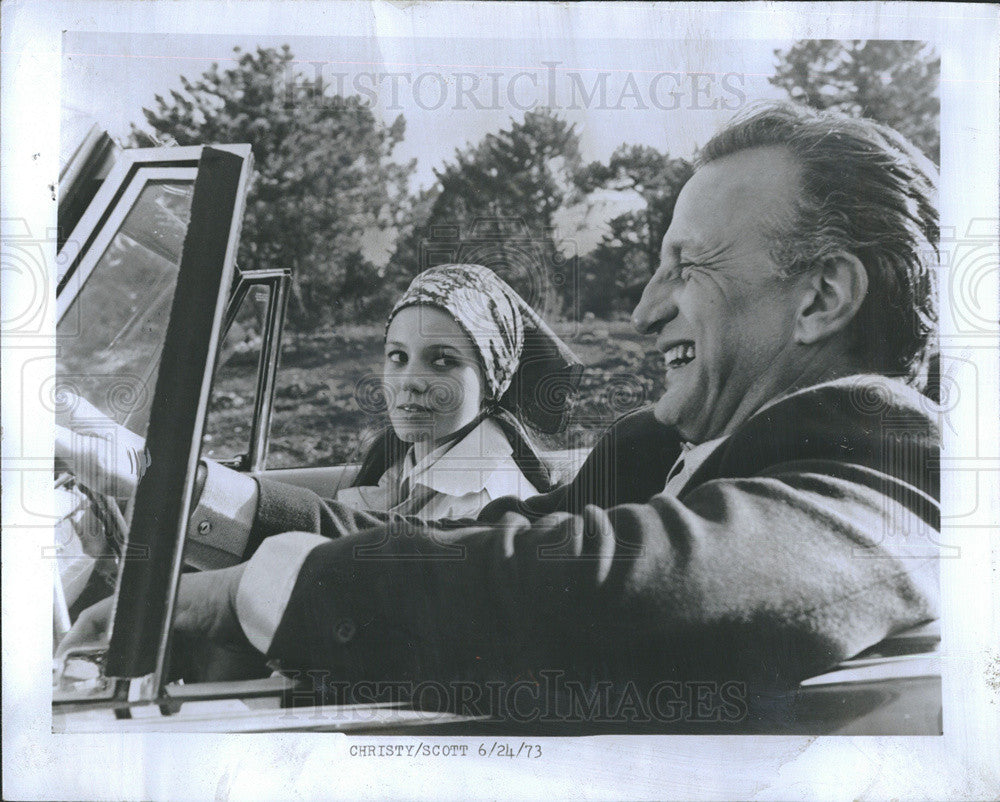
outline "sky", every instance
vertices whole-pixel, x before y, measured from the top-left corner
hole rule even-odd
[[[70,32],[63,35],[62,97],[64,132],[92,119],[117,139],[127,136],[130,122],[143,123],[141,108],[154,104],[154,96],[181,88],[180,77],[195,78],[217,61],[223,68],[234,64],[233,48],[291,46],[297,73],[289,81],[321,75],[326,82],[342,85],[345,93],[360,94],[387,123],[402,113],[407,121],[406,136],[394,155],[401,161],[417,159],[412,188],[429,186],[434,180],[433,170],[466,145],[521,118],[526,108],[548,105],[578,127],[584,160],[604,160],[622,143],[651,145],[674,156],[687,156],[740,107],[755,100],[784,97],[766,79],[774,73],[775,49],[788,47],[790,41],[553,38],[537,39],[343,37],[121,34]]]

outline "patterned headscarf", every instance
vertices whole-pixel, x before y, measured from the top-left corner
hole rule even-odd
[[[401,309],[416,305],[428,305],[442,309],[450,315],[470,338],[479,356],[489,398],[497,402],[507,390],[519,365],[525,340],[525,323],[523,309],[531,309],[511,287],[488,268],[472,264],[451,264],[431,268],[418,275],[392,309],[386,327]]]

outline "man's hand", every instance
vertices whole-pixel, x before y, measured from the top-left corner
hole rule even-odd
[[[114,606],[114,597],[108,597],[93,605],[82,612],[78,617],[72,628],[60,642],[56,654],[56,660],[61,663],[70,652],[83,651],[95,651],[106,647],[109,639]]]
[[[254,665],[263,665],[263,658],[259,652],[251,650],[236,616],[235,603],[236,592],[245,567],[243,564],[224,569],[182,575],[175,607],[174,632],[189,642],[202,643],[211,653],[220,650],[246,655],[248,650],[252,651]],[[58,646],[56,660],[61,662],[70,651],[89,651],[106,648],[110,637],[114,600],[108,597],[82,612],[70,631]]]
[[[93,491],[120,499],[128,499],[133,493],[140,477],[146,466],[146,455],[143,438],[111,420],[82,397],[69,393],[69,399],[64,405],[67,411],[56,413],[55,457],[64,463],[81,484]]]
[[[227,568],[182,575],[175,606],[174,629],[190,637],[211,640],[221,645],[247,643],[237,617],[235,603],[237,590],[245,569],[245,563]]]
[[[229,568],[183,575],[177,599],[174,629],[176,648],[172,660],[177,660],[176,666],[181,676],[190,681],[214,681],[258,678],[267,676],[270,672],[266,665],[264,656],[249,643],[238,620],[235,605],[236,593],[246,565],[241,564]]]

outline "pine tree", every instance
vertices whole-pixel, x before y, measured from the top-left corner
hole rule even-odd
[[[560,312],[560,294],[567,283],[568,266],[553,237],[553,215],[574,190],[573,177],[580,164],[578,135],[574,127],[547,109],[526,112],[523,120],[485,137],[479,144],[456,150],[453,160],[434,172],[439,185],[416,202],[425,211],[415,216],[416,223],[410,236],[401,244],[393,264],[406,266],[408,275],[436,264],[458,261],[482,263],[506,280],[543,314],[554,316]]]
[[[595,162],[580,170],[576,180],[579,191],[584,197],[600,189],[629,190],[639,194],[646,204],[642,211],[628,211],[609,220],[609,230],[593,251],[580,258],[578,282],[581,294],[581,310],[602,317],[632,309],[639,293],[659,264],[661,241],[670,224],[678,195],[693,171],[691,163],[683,159],[675,158],[648,146],[622,144],[612,155],[607,164]]]
[[[773,85],[784,88],[792,99],[819,109],[835,109],[854,116],[869,117],[891,126],[908,138],[932,160],[939,162],[940,136],[939,124],[940,104],[938,89],[940,61],[924,43],[912,41],[847,41],[803,40],[786,51],[774,51],[779,60],[775,76],[769,79]]]
[[[406,182],[415,164],[399,165],[392,161],[392,150],[404,137],[405,123],[401,115],[389,126],[382,125],[358,97],[332,95],[323,84],[305,83],[293,70],[293,56],[287,45],[280,50],[258,48],[256,53],[238,53],[237,66],[222,71],[215,63],[195,82],[182,77],[183,92],[172,91],[170,100],[157,95],[155,109],[143,109],[147,124],[157,136],[185,144],[250,143],[256,166],[247,202],[238,260],[246,268],[288,266],[293,270],[293,288],[289,322],[295,328],[308,329],[368,312],[374,318],[387,305],[378,260],[370,254],[373,231],[390,240],[408,213]],[[132,144],[150,144],[151,136],[133,124]]]

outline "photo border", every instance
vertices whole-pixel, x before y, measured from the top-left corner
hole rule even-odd
[[[3,381],[3,793],[9,799],[351,798],[394,796],[413,798],[507,797],[837,799],[977,798],[996,795],[1000,784],[994,757],[1000,743],[999,571],[1000,469],[997,305],[998,115],[998,28],[996,7],[970,4],[684,4],[401,3],[389,2],[228,4],[199,2],[5,4],[2,10],[3,240],[39,244],[55,276],[55,188],[58,176],[61,33],[66,30],[202,33],[210,17],[232,34],[295,34],[305,29],[324,35],[468,37],[478,32],[517,31],[519,39],[572,29],[576,38],[646,38],[651,30],[683,32],[685,38],[792,39],[918,39],[933,42],[941,57],[941,213],[943,240],[976,241],[986,254],[974,298],[962,297],[960,283],[941,281],[942,353],[973,367],[977,390],[949,418],[942,455],[943,543],[961,543],[961,559],[941,560],[943,737],[611,736],[541,739],[544,755],[531,763],[477,756],[370,759],[349,754],[350,744],[379,742],[381,736],[281,733],[262,735],[53,735],[50,730],[51,565],[39,557],[51,541],[51,525],[33,511],[51,509],[51,414],[19,421],[11,395],[22,395],[25,365],[54,358],[55,290],[42,273],[34,306],[8,318],[12,298],[3,296],[5,326],[0,351]],[[966,502],[973,488],[982,502],[959,522],[948,523],[948,511]],[[972,305],[979,322],[973,332],[963,331],[960,315]],[[488,739],[423,738],[422,743],[480,742]],[[418,737],[396,735],[392,742],[407,743]]]

